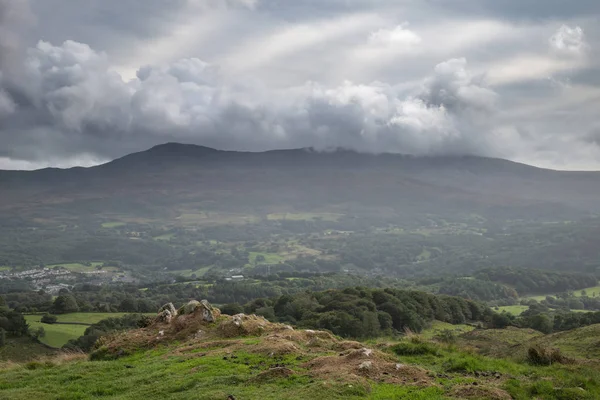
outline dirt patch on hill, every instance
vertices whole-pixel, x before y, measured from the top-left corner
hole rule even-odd
[[[461,399],[478,399],[501,400],[511,400],[512,396],[507,392],[501,389],[495,387],[479,386],[465,385],[454,388],[451,393],[451,396]]]
[[[335,356],[319,357],[301,365],[307,369],[310,376],[327,379],[334,379],[340,381],[363,381],[368,379],[380,382],[409,385],[428,386],[434,385],[433,380],[425,369],[393,362],[390,355],[372,349],[362,348],[345,351]]]

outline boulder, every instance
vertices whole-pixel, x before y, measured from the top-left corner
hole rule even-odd
[[[220,314],[220,310],[216,308],[215,308],[206,300],[202,300],[200,303],[203,308],[203,320],[207,322],[215,322],[218,317]]]
[[[220,314],[220,310],[214,307],[206,300],[198,301],[192,300],[183,306],[178,310],[178,315],[188,315],[201,313],[202,321],[214,323]]]
[[[170,323],[173,318],[177,315],[177,311],[172,303],[167,303],[160,308],[156,320],[161,323]]]
[[[201,307],[201,303],[195,300],[191,300],[186,304],[179,309],[178,312],[179,315],[186,315],[193,314],[197,309]]]

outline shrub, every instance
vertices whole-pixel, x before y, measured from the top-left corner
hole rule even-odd
[[[41,321],[42,323],[49,324],[53,324],[57,322],[57,317],[54,315],[46,314],[42,316]]]
[[[528,348],[527,360],[530,364],[534,365],[543,366],[547,366],[556,363],[566,364],[573,363],[573,360],[569,358],[564,356],[559,349],[548,349],[543,347],[537,346]]]
[[[439,355],[439,349],[433,344],[425,342],[415,341],[410,341],[408,342],[403,342],[399,343],[391,348],[394,353],[400,356],[405,356],[428,355]]]

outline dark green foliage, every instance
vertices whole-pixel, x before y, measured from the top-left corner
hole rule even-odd
[[[14,336],[19,337],[28,334],[28,325],[23,315],[18,312],[6,308],[0,307],[0,329],[4,330],[8,336]]]
[[[498,329],[502,329],[508,326],[512,323],[510,314],[505,313],[499,313],[492,315],[492,327]]]
[[[429,355],[433,355],[435,356],[440,354],[438,347],[431,343],[417,340],[415,341],[410,340],[408,341],[404,341],[393,346],[391,349],[394,353],[400,356],[410,356]]]
[[[245,312],[244,311],[243,307],[237,303],[230,303],[221,307],[220,309],[222,313],[228,315],[233,315],[231,316],[238,314]]]
[[[394,331],[401,333],[406,331],[419,332],[425,328],[429,322],[436,320],[456,324],[460,324],[471,321],[489,322],[495,314],[488,308],[478,303],[458,297],[442,296],[415,291],[406,291],[394,289],[369,289],[358,287],[341,290],[330,290],[322,292],[286,295],[273,299],[259,299],[247,304],[244,308],[247,313],[261,313],[274,321],[293,323],[305,328],[326,329],[341,337],[364,338],[375,337],[392,333]]]
[[[55,314],[62,314],[75,312],[79,311],[79,307],[76,300],[72,295],[68,294],[64,294],[57,297],[54,301],[52,308],[52,312]]]
[[[41,322],[47,324],[53,324],[57,322],[57,317],[54,315],[46,314],[41,317]]]
[[[1,347],[5,346],[6,342],[6,331],[4,328],[0,328],[0,347]]]
[[[501,284],[479,279],[450,279],[443,282],[439,289],[439,293],[463,297],[469,299],[480,301],[487,301],[511,299],[515,301],[518,299],[518,295],[515,290]]]
[[[543,366],[551,365],[555,363],[566,364],[572,363],[574,361],[562,355],[559,349],[550,349],[543,347],[538,346],[534,347],[529,347],[527,354],[527,360],[530,364],[534,365]]]
[[[598,281],[595,276],[588,274],[549,271],[534,269],[528,269],[505,267],[497,267],[480,270],[476,274],[477,278],[505,284],[515,287],[519,295],[556,293],[596,286]]]

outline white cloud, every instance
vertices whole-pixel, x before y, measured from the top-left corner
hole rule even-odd
[[[580,26],[570,27],[566,25],[562,25],[549,39],[549,44],[552,50],[560,54],[573,55],[579,56],[585,53],[588,47],[588,46],[585,40],[585,35],[583,30]]]
[[[406,28],[407,23],[403,25],[399,25],[392,29],[380,29],[371,33],[369,37],[369,42],[374,45],[395,46],[409,46],[407,47],[418,45],[422,40],[420,36],[414,32]]]

